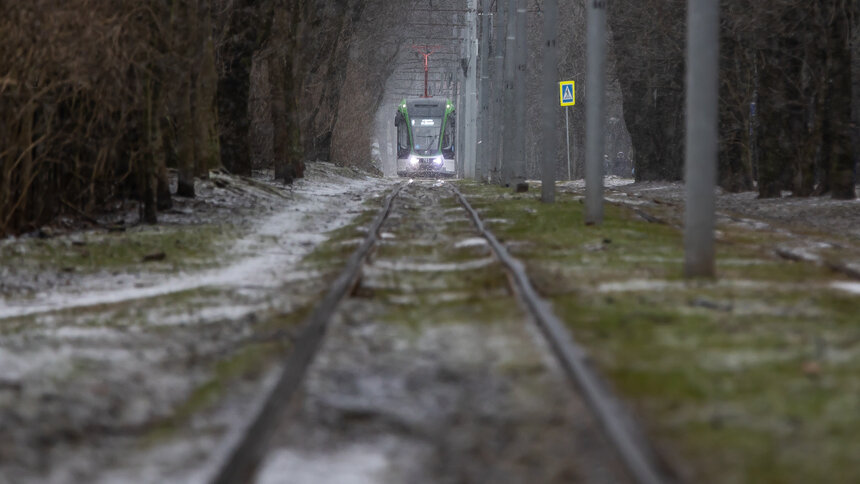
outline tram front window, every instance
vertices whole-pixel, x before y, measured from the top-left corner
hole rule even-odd
[[[417,153],[423,155],[435,154],[439,147],[439,139],[441,131],[441,118],[421,118],[413,120],[413,126],[414,148]]]

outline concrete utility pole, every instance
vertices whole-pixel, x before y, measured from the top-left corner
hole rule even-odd
[[[490,89],[489,56],[490,18],[491,18],[490,9],[491,0],[482,0],[480,47],[480,85],[479,96],[480,110],[479,123],[480,136],[478,148],[478,165],[476,171],[476,175],[479,181],[486,181],[488,177],[491,156],[490,141]]]
[[[502,143],[502,159],[501,186],[510,186],[511,179],[513,178],[514,164],[516,162],[515,145],[516,130],[521,129],[516,124],[516,117],[514,103],[514,83],[516,68],[516,20],[517,0],[508,0],[505,55],[504,96],[503,102],[504,110],[504,135]]]
[[[686,194],[685,227],[684,241],[685,245],[685,277],[715,277],[714,249],[715,193],[718,149],[719,33],[719,0],[688,0],[687,74],[685,182]]]
[[[516,61],[514,81],[514,103],[515,123],[513,159],[514,163],[510,183],[516,192],[525,191],[529,187],[525,184],[526,174],[526,152],[525,148],[526,120],[526,77],[528,46],[526,30],[527,26],[527,0],[518,0],[516,19],[516,46],[515,57]]]
[[[495,52],[493,71],[492,89],[493,93],[492,114],[492,120],[494,128],[492,133],[493,141],[491,148],[492,154],[492,165],[491,172],[492,182],[501,184],[501,174],[504,131],[504,65],[506,41],[507,7],[507,0],[496,0],[496,8],[497,14],[495,19],[493,48]]]
[[[541,175],[542,186],[541,199],[543,203],[553,203],[555,199],[556,156],[557,146],[557,127],[555,122],[557,118],[558,80],[558,63],[557,32],[558,0],[544,0],[543,69],[542,102],[542,152]]]
[[[458,177],[464,177],[465,155],[465,127],[466,123],[464,119],[464,97],[463,93],[465,81],[462,70],[458,66],[456,80],[454,88],[454,97],[456,116],[457,114],[456,127],[455,151],[456,153],[456,171]]]
[[[465,57],[467,65],[466,76],[465,100],[464,104],[465,112],[465,151],[464,177],[469,178],[474,178],[476,174],[477,146],[477,138],[478,134],[477,125],[478,106],[477,89],[477,0],[469,0],[468,5],[467,23],[468,25],[465,38],[469,40],[465,44]]]
[[[602,223],[603,215],[603,177],[605,102],[606,28],[606,0],[587,0],[587,63],[586,112],[586,204],[585,224],[589,225]]]

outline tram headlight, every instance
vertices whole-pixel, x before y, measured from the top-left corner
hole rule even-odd
[[[434,165],[438,167],[441,167],[444,161],[443,157],[441,156],[435,156],[433,160]]]
[[[417,167],[419,163],[419,159],[417,156],[413,155],[412,154],[409,158],[409,162],[412,167]]]

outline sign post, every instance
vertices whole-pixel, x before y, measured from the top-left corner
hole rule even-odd
[[[568,176],[568,181],[572,180],[570,150],[569,122],[568,117],[569,109],[566,105],[565,110],[565,115],[566,137],[566,145]]]
[[[568,180],[572,179],[571,167],[570,150],[569,122],[568,118],[569,106],[575,105],[575,81],[564,81],[559,82],[560,104],[561,106],[565,107],[565,118],[566,138],[567,156]]]

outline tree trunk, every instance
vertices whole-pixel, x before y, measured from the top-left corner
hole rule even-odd
[[[174,95],[173,110],[173,117],[175,125],[176,139],[178,148],[177,152],[178,164],[178,182],[177,195],[191,198],[195,197],[194,183],[195,165],[195,135],[193,114],[191,108],[191,82],[190,75],[186,75]]]
[[[767,40],[766,47],[761,53],[760,87],[759,98],[759,116],[760,124],[758,145],[760,149],[760,158],[758,174],[759,198],[778,198],[785,187],[784,181],[787,170],[792,166],[792,162],[799,154],[797,148],[806,142],[808,135],[805,121],[801,87],[804,52],[796,31],[790,29],[798,24],[792,16],[800,14],[787,7],[782,14],[782,24],[788,29],[771,35]]]
[[[684,149],[684,52],[686,1],[674,0],[652,3],[639,0],[621,0],[609,3],[608,19],[613,34],[617,74],[623,96],[625,120],[635,152],[635,176],[637,180],[679,180],[682,176]]]
[[[856,199],[854,164],[854,159],[852,155],[851,122],[851,63],[849,18],[845,14],[851,2],[839,1],[836,6],[830,7],[835,10],[830,17],[832,22],[827,30],[829,83],[827,83],[826,106],[824,113],[823,144],[830,147],[829,158],[823,161],[829,166],[831,195],[835,199]]]
[[[207,4],[202,13],[203,17],[199,36],[201,47],[200,56],[193,93],[194,99],[193,105],[195,124],[195,175],[204,178],[208,177],[210,170],[221,168],[220,151],[218,136],[218,120],[216,103],[218,82],[217,72],[215,62],[215,50],[212,34],[211,12],[208,6],[209,2],[203,2]]]
[[[147,99],[143,133],[145,141],[145,148],[143,156],[139,159],[137,168],[139,184],[138,188],[141,201],[139,208],[139,217],[142,222],[148,224],[157,224],[157,182],[155,170],[155,151],[159,148],[160,140],[160,133],[156,126],[158,122],[158,101],[160,90],[156,81],[150,80],[146,85]]]
[[[753,188],[752,170],[748,161],[749,143],[748,128],[750,105],[753,95],[752,73],[749,68],[745,68],[746,61],[743,57],[744,51],[742,44],[733,34],[731,24],[733,17],[725,14],[721,19],[723,25],[721,39],[720,112],[719,129],[720,133],[718,183],[725,190],[731,192],[747,191]]]
[[[799,87],[796,100],[803,111],[803,136],[794,139],[795,153],[791,165],[791,185],[792,195],[796,197],[809,197],[815,192],[817,158],[822,145],[821,138],[822,119],[828,117],[827,113],[822,111],[823,105],[821,98],[821,92],[826,84],[827,34],[819,30],[822,25],[822,8],[820,4],[813,8],[810,16],[815,20],[806,23],[798,34],[798,52],[804,53],[798,83]]]
[[[250,119],[248,110],[250,87],[250,73],[253,56],[259,46],[262,35],[258,35],[259,26],[256,12],[258,8],[252,0],[243,0],[238,2],[228,22],[225,40],[221,46],[220,57],[223,63],[218,83],[217,97],[221,160],[227,170],[236,174],[251,175],[251,155],[249,135]]]
[[[270,109],[270,122],[272,123],[274,176],[276,180],[281,180],[285,183],[292,183],[295,176],[291,171],[289,156],[290,144],[288,133],[288,122],[286,80],[288,76],[285,65],[286,59],[276,51],[268,60],[268,73],[271,92]]]
[[[33,142],[33,125],[35,112],[35,108],[32,104],[28,103],[21,121],[21,126],[19,146],[24,151],[20,161],[20,187],[19,200],[17,205],[18,219],[17,226],[20,228],[25,227],[32,216],[30,212],[30,208],[32,201],[30,197],[34,167],[33,165],[34,161],[32,146]]]
[[[155,118],[152,122],[154,131],[155,129],[154,143],[151,147],[152,157],[155,164],[155,170],[157,186],[156,193],[158,210],[169,210],[172,206],[172,201],[166,162],[167,162],[167,155],[164,146],[166,138],[163,132],[160,119],[164,119],[162,115]]]

